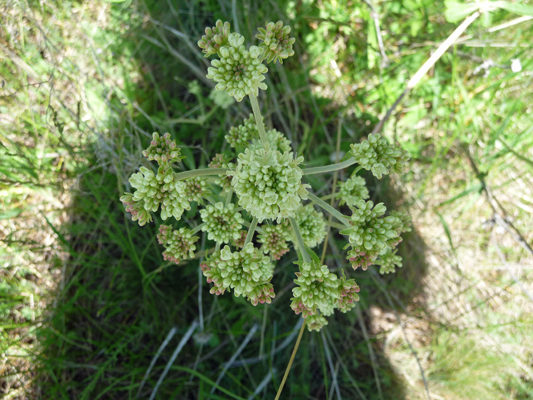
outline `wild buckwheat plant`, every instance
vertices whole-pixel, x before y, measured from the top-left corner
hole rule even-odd
[[[371,134],[366,140],[353,144],[344,162],[321,167],[305,168],[305,159],[293,153],[291,143],[283,133],[274,129],[266,130],[258,102],[259,90],[266,90],[265,75],[268,70],[264,62],[280,62],[293,55],[294,38],[289,37],[291,29],[280,21],[259,29],[259,46],[247,46],[245,38],[238,33],[232,33],[228,22],[217,21],[215,27],[207,28],[198,44],[207,57],[214,57],[206,77],[216,82],[216,91],[225,92],[239,102],[248,96],[253,113],[239,125],[229,129],[225,138],[233,152],[215,155],[208,168],[177,172],[177,163],[183,159],[179,148],[168,133],[162,136],[155,132],[150,146],[142,153],[148,160],[157,162],[157,169],[142,168],[129,179],[133,192],[120,197],[131,217],[142,226],[152,221],[152,213],[159,211],[162,220],[174,219],[179,223],[159,226],[158,240],[163,247],[164,259],[177,264],[196,257],[199,231],[206,232],[208,242],[215,243],[210,250],[201,252],[206,257],[200,266],[213,294],[221,295],[231,291],[236,297],[243,296],[254,305],[268,303],[275,297],[275,289],[271,283],[275,263],[293,247],[298,253],[296,278],[290,308],[305,319],[309,330],[320,330],[335,311],[348,312],[355,306],[360,288],[353,279],[347,279],[343,270],[341,276],[322,263],[312,249],[324,241],[328,227],[341,228],[340,233],[347,236],[346,257],[353,269],[379,265],[381,273],[390,273],[402,265],[395,248],[401,240],[400,234],[410,229],[407,215],[395,212],[388,213],[384,204],[371,202],[364,178],[355,174],[364,168],[380,179],[384,175],[402,170],[408,160],[407,153],[378,134]],[[310,185],[305,183],[305,176],[333,172],[355,165],[359,164],[351,178],[339,184],[334,197],[350,213],[346,215],[312,193]],[[201,224],[191,228],[182,222],[182,214],[191,209],[192,202],[198,203]],[[323,210],[337,219],[338,223],[326,220]]]

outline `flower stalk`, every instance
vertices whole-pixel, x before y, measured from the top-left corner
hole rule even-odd
[[[253,112],[257,126],[260,139],[262,143],[265,150],[268,151],[270,150],[270,145],[268,141],[263,121],[263,118],[261,114],[257,98],[253,93],[250,93],[249,96]]]

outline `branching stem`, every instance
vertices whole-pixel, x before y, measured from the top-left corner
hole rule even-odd
[[[341,213],[330,205],[325,202],[312,193],[308,193],[308,195],[309,199],[319,206],[332,215],[345,225],[346,227],[351,228],[352,226],[349,222],[349,220]]]
[[[301,235],[297,221],[293,218],[290,218],[290,222],[293,230],[297,239],[298,245],[299,248],[302,255],[303,260],[307,263],[311,263],[312,262],[310,257],[308,253],[307,252],[303,239]]]
[[[175,179],[179,181],[180,180],[202,176],[219,175],[223,175],[231,169],[228,168],[202,168],[204,169],[199,169],[181,172],[174,175]]]
[[[257,98],[252,92],[249,96],[256,123],[260,139],[266,151],[270,151],[270,147],[265,130],[265,129]]]
[[[315,167],[303,169],[303,175],[309,175],[325,173],[337,171],[348,167],[356,163],[355,159],[352,157],[344,162],[329,165],[320,167]]]
[[[254,217],[250,225],[245,241],[243,248],[249,243],[250,243],[252,239],[256,229],[258,221],[257,218]]]

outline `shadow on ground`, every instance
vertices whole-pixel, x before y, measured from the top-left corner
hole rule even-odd
[[[243,299],[228,295],[213,297],[203,277],[199,277],[197,259],[179,266],[165,263],[156,239],[158,220],[142,228],[128,218],[119,200],[128,175],[141,163],[140,150],[149,143],[149,132],[167,130],[178,140],[187,146],[188,168],[208,163],[206,153],[213,155],[223,144],[223,135],[230,126],[249,113],[248,104],[235,104],[228,111],[217,109],[206,124],[175,124],[175,119],[198,117],[197,100],[186,89],[187,82],[200,79],[190,66],[205,72],[205,64],[172,29],[198,36],[203,26],[210,25],[218,18],[231,18],[231,10],[209,4],[202,10],[180,3],[173,9],[159,3],[136,6],[146,17],[140,26],[130,28],[122,39],[136,50],[134,57],[143,78],[126,92],[132,104],[140,104],[143,111],[120,109],[121,101],[111,98],[109,106],[115,109],[116,118],[108,118],[107,132],[89,153],[95,167],[82,176],[72,202],[70,223],[59,229],[68,255],[64,268],[63,283],[49,312],[49,323],[39,330],[44,346],[40,387],[41,398],[107,399],[149,398],[157,387],[156,399],[273,398],[289,359],[299,326],[299,318],[290,311],[290,286],[296,270],[294,252],[287,254],[278,264],[278,272],[273,281],[278,293],[274,305],[253,307]],[[324,399],[339,396],[345,399],[374,398],[398,399],[406,398],[407,392],[382,351],[383,332],[369,330],[371,326],[378,326],[368,311],[374,307],[390,312],[393,306],[400,315],[419,306],[412,301],[419,296],[425,271],[424,244],[416,232],[411,232],[400,246],[405,266],[394,275],[383,277],[369,272],[345,270],[361,287],[360,313],[335,314],[322,333],[305,333],[282,398],[303,399]],[[296,60],[287,63],[284,72],[272,67],[270,78],[271,93],[278,92],[279,99],[261,99],[274,110],[267,114],[268,123],[284,133],[288,131],[306,145],[305,158],[327,163],[333,147],[324,131],[336,132],[335,118],[340,111],[332,102],[313,96],[306,82],[304,67]],[[401,201],[401,194],[386,180],[379,186],[368,177],[369,186],[375,185],[374,199],[382,199],[389,205]],[[286,20],[283,12],[264,5],[253,12],[260,25],[265,13]],[[194,328],[194,333],[173,361],[172,356],[184,336]],[[345,119],[344,123],[353,131],[364,125],[362,120]],[[243,33],[253,30],[256,24],[250,19],[240,21]],[[335,259],[333,251],[326,261],[332,267],[346,263],[342,257]],[[202,86],[202,97],[208,109],[213,106],[207,87]],[[233,361],[220,382],[216,380],[227,361]],[[332,247],[342,251],[343,239],[337,235]],[[312,185],[327,185],[329,177],[318,177]],[[196,211],[191,210],[184,219],[191,223]],[[343,139],[343,149],[353,140],[347,134]],[[292,88],[286,95],[281,94],[288,81]],[[255,332],[245,347],[239,349],[251,332]],[[151,374],[144,376],[155,359]],[[299,47],[298,52],[305,55],[305,48]],[[294,25],[304,22],[303,15]],[[335,373],[338,386],[332,384]]]

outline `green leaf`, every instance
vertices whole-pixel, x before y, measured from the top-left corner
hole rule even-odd
[[[533,6],[530,6],[522,4],[516,3],[498,2],[499,7],[513,13],[526,16],[533,16]]]
[[[455,196],[448,200],[444,201],[437,205],[437,208],[447,204],[449,204],[457,200],[458,199],[468,195],[472,193],[479,193],[482,189],[482,185],[483,184],[479,183],[467,189]]]
[[[455,253],[455,249],[453,243],[450,229],[448,225],[440,213],[437,212],[436,214],[437,214],[439,218],[441,223],[443,226],[451,248]]]
[[[465,4],[454,0],[446,1],[445,2],[446,9],[445,14],[446,20],[449,22],[456,22],[465,18],[474,12],[478,10],[483,3],[473,3]]]

